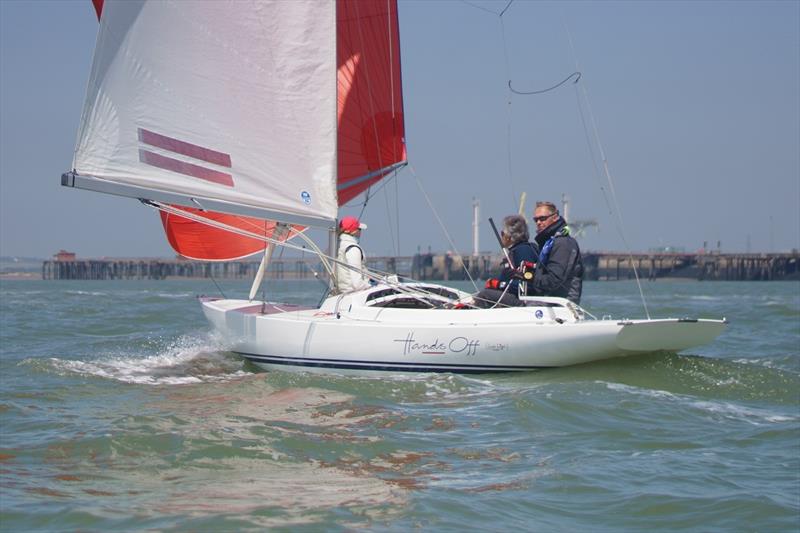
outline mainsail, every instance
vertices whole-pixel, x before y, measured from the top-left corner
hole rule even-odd
[[[332,227],[338,207],[358,195],[406,162],[396,0],[359,0],[225,3],[204,1],[108,2],[93,0],[101,25],[74,163],[66,184],[174,204],[191,213],[256,234],[271,236],[277,220],[296,225]],[[218,260],[238,258],[264,250],[264,241],[236,234],[176,215],[161,213],[168,241],[179,254],[197,259]]]

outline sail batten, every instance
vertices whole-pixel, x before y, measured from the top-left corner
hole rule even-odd
[[[220,214],[228,214],[232,217],[240,216],[277,221],[289,224],[330,229],[333,225],[333,220],[327,218],[315,217],[307,215],[282,212],[241,204],[230,203],[211,198],[196,196],[190,196],[169,191],[161,191],[150,188],[143,188],[132,185],[122,184],[96,177],[69,172],[62,174],[61,185],[91,191],[143,200],[148,200],[187,207],[216,212]]]
[[[336,188],[340,191],[345,190],[351,187],[358,186],[368,181],[378,177],[383,177],[394,171],[404,167],[407,163],[406,161],[402,161],[368,173],[362,176],[357,177],[345,183],[340,182]]]

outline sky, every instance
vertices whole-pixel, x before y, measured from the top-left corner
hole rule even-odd
[[[570,198],[570,219],[595,219],[599,224],[579,238],[583,250],[647,250],[662,247],[729,252],[777,252],[800,248],[800,1],[742,1],[556,2],[515,0],[500,18],[508,0],[399,1],[408,167],[369,201],[362,218],[369,226],[361,240],[369,255],[412,254],[421,249],[472,251],[472,199],[479,198],[481,208],[480,250],[498,250],[486,219],[516,213],[520,194],[526,192],[528,217],[536,200],[560,201],[563,193]],[[60,173],[69,170],[98,26],[90,0],[28,1],[0,0],[0,256],[47,257],[64,248],[84,257],[173,257],[155,212],[136,201],[60,186]],[[613,180],[610,186],[599,169],[597,144],[586,142],[590,112]],[[536,91],[556,84],[578,69],[582,80],[540,95],[511,95],[507,82],[520,91]],[[343,214],[360,214],[361,205],[344,208]],[[578,106],[585,93],[590,105]]]

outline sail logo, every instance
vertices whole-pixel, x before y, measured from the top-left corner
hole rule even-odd
[[[302,191],[301,195],[301,198],[306,205],[310,205],[311,203],[311,196],[309,192],[307,191]]]
[[[139,154],[139,160],[144,164],[210,182],[230,187],[234,186],[232,175],[228,172],[221,171],[207,166],[211,165],[231,169],[231,158],[228,154],[153,132],[142,128],[138,128],[138,139],[140,143]],[[155,152],[152,148],[157,148],[169,154]],[[184,156],[187,160],[177,159],[174,155]]]

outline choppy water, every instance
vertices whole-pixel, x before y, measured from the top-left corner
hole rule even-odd
[[[666,353],[520,375],[360,378],[262,372],[227,351],[211,333],[193,296],[216,291],[205,281],[117,282],[1,281],[0,286],[0,527],[3,531],[144,529],[167,530],[259,530],[266,527],[323,529],[597,531],[687,530],[718,531],[798,531],[800,522],[800,283],[657,282],[645,285],[652,316],[728,317],[731,327],[714,344],[679,355]],[[596,315],[637,318],[643,314],[634,285],[628,282],[587,283],[583,304]],[[282,284],[275,297],[295,302],[316,303],[321,293],[315,281]],[[224,283],[228,297],[246,294],[246,283]]]

